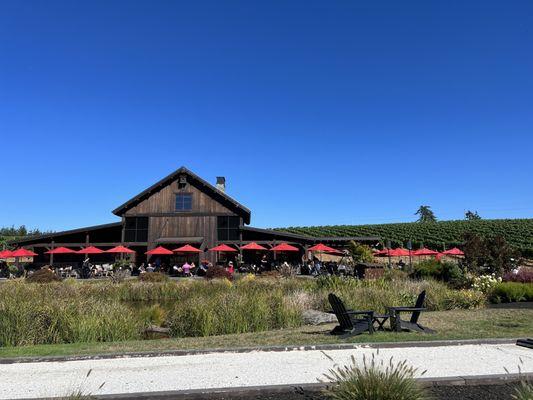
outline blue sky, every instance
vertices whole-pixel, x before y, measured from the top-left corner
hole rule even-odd
[[[440,219],[461,219],[466,209],[477,210],[485,218],[533,217],[532,153],[533,142],[533,1],[288,1],[14,1],[0,2],[0,145],[2,157],[2,183],[0,187],[0,225],[20,225],[57,230],[115,221],[111,210],[183,164],[213,183],[216,175],[227,176],[229,193],[252,210],[252,225],[267,227],[305,225],[374,223],[411,221],[419,204],[430,204]]]

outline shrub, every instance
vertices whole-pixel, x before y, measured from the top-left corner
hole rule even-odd
[[[503,277],[503,281],[508,282],[533,283],[533,269],[526,268],[522,268],[516,273],[510,272],[506,273]]]
[[[489,293],[496,285],[502,281],[502,278],[496,277],[494,273],[490,275],[483,275],[473,278],[472,288],[476,290],[480,291],[484,293]]]
[[[146,272],[144,273],[139,275],[139,280],[143,281],[144,282],[164,282],[169,280],[169,278],[167,275],[157,272]]]
[[[209,267],[206,273],[205,278],[209,280],[214,279],[227,279],[231,281],[233,278],[232,274],[224,268],[219,266],[211,266],[213,267]]]
[[[426,278],[431,278],[450,283],[455,286],[455,285],[460,286],[464,278],[463,272],[457,263],[441,261],[432,259],[423,261],[415,265],[414,268],[413,276],[419,279]]]
[[[26,279],[27,282],[34,283],[47,283],[60,281],[61,279],[59,276],[52,271],[46,268],[44,268],[34,272],[33,274],[28,276]]]
[[[489,300],[493,303],[505,303],[514,302],[529,301],[533,301],[533,285],[528,283],[508,282],[501,282],[494,286],[491,290],[489,296]]]
[[[333,382],[333,386],[329,386],[326,390],[330,398],[337,400],[421,400],[427,398],[424,390],[414,379],[417,370],[407,366],[406,361],[394,363],[392,357],[387,365],[382,361],[378,362],[373,354],[369,363],[364,356],[362,365],[358,364],[353,356],[351,358],[351,365],[336,368],[331,370],[324,376],[328,381]]]

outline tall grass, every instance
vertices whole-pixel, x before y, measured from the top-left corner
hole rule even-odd
[[[334,292],[344,300],[348,307],[356,309],[372,309],[383,313],[388,305],[412,305],[421,290],[427,290],[427,307],[431,310],[482,307],[486,300],[485,295],[475,291],[450,289],[445,284],[433,281],[383,280],[360,281],[352,279],[329,278],[313,280],[304,279],[258,279],[250,277],[232,282],[225,280],[197,280],[158,282],[127,281],[122,283],[102,282],[87,282],[71,280],[44,284],[28,284],[21,280],[15,280],[0,285],[0,346],[14,346],[38,344],[130,340],[142,338],[146,327],[153,324],[170,327],[172,337],[203,336],[262,331],[302,325],[302,312],[307,309],[328,310],[327,293]]]

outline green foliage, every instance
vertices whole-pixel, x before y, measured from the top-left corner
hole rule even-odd
[[[353,261],[356,263],[367,263],[373,261],[373,254],[372,250],[368,245],[360,244],[354,241],[350,241],[349,246],[349,251]]]
[[[428,399],[424,389],[415,381],[416,369],[409,367],[405,361],[394,363],[392,357],[388,363],[377,360],[374,353],[369,362],[364,356],[362,364],[357,363],[354,356],[351,357],[351,365],[333,368],[325,376],[326,380],[334,384],[327,387],[326,392],[331,399],[338,400],[417,400]]]
[[[484,237],[502,236],[513,248],[517,249],[525,255],[533,255],[533,219],[514,219],[486,220],[468,221],[464,220],[450,221],[442,221],[430,224],[408,223],[365,225],[348,225],[280,228],[279,230],[315,237],[377,236],[391,240],[392,247],[403,246],[406,241],[412,239],[414,249],[423,244],[432,249],[444,250],[444,246],[448,248],[460,246],[464,243],[464,235],[468,232],[472,232]]]
[[[9,241],[14,240],[18,238],[29,236],[39,235],[45,233],[49,232],[43,232],[37,229],[28,230],[25,225],[22,225],[17,228],[13,226],[9,227],[0,227],[0,245],[4,244]]]
[[[526,283],[510,282],[502,282],[495,285],[490,292],[489,296],[489,300],[493,303],[504,303],[526,301],[533,301],[533,284]]]
[[[302,312],[307,309],[331,310],[327,298],[331,291],[340,296],[349,308],[375,310],[383,313],[389,305],[412,305],[422,290],[427,290],[426,306],[430,310],[467,309],[483,307],[487,296],[474,290],[453,290],[443,283],[431,280],[423,281],[377,279],[373,280],[333,277],[322,277],[316,280],[296,279],[242,278],[233,283],[225,279],[153,282],[130,280],[120,283],[105,281],[88,282],[72,280],[38,285],[26,283],[23,279],[11,280],[0,285],[0,346],[14,346],[38,344],[104,342],[141,339],[147,325],[168,326],[172,336],[201,336],[262,331],[299,326],[302,322]]]
[[[413,276],[419,279],[424,278],[431,278],[449,283],[453,286],[458,287],[463,286],[465,278],[463,272],[457,263],[451,262],[441,261],[434,259],[428,259],[414,265],[414,269]]]
[[[481,220],[481,218],[478,213],[477,211],[471,212],[473,211],[469,210],[465,212],[465,219],[470,221],[475,220]]]
[[[430,223],[437,222],[437,219],[433,211],[432,211],[430,206],[425,205],[421,205],[415,214],[419,216],[417,222],[422,223]]]
[[[466,233],[464,246],[465,260],[469,270],[477,274],[495,273],[497,276],[501,276],[506,272],[510,271],[514,266],[514,260],[518,255],[517,251],[508,244],[504,237],[500,235],[492,237],[492,236],[483,237],[475,233]]]

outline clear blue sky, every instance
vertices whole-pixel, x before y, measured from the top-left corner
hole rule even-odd
[[[227,176],[229,193],[252,210],[252,225],[267,227],[297,225],[380,223],[415,220],[413,213],[421,203],[431,205],[439,219],[461,219],[466,209],[477,210],[485,218],[533,217],[533,3],[529,1],[286,1],[1,1],[0,6],[0,127],[1,145],[0,225],[20,225],[57,230],[115,221],[111,210],[183,164],[213,183],[216,175]]]

